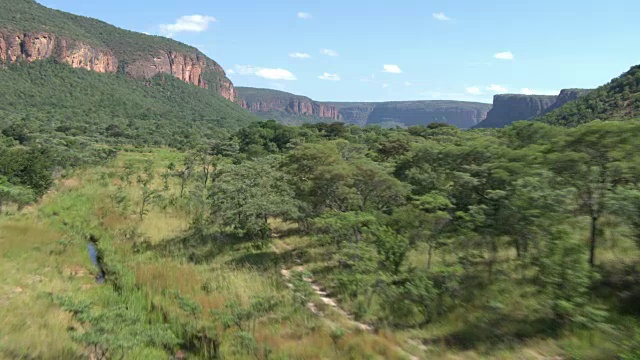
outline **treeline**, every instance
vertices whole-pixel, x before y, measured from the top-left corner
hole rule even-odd
[[[115,157],[118,151],[113,148],[99,145],[79,139],[69,138],[49,138],[45,135],[29,132],[20,124],[12,124],[4,129],[0,128],[0,217],[6,209],[6,205],[16,205],[19,209],[40,199],[50,188],[56,179],[64,176],[74,169],[84,166],[98,164]]]
[[[458,334],[467,341],[548,335],[567,329],[592,328],[609,322],[640,299],[637,287],[630,288],[621,301],[621,292],[603,290],[604,283],[610,285],[612,267],[637,274],[640,215],[640,122],[593,122],[570,129],[522,121],[506,129],[483,131],[464,131],[442,124],[412,127],[407,130],[351,127],[337,123],[286,127],[270,121],[251,124],[224,140],[214,142],[207,151],[216,167],[210,188],[211,222],[247,240],[258,242],[270,241],[269,218],[276,217],[295,222],[314,239],[328,265],[322,280],[359,319],[381,326],[420,327],[459,312],[466,313],[466,324],[473,334]],[[601,259],[602,248],[609,254],[617,248],[634,249]]]

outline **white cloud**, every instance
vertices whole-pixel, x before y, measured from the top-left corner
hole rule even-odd
[[[262,68],[257,70],[255,74],[256,76],[268,79],[277,80],[296,80],[296,77],[289,71],[284,69],[278,68]]]
[[[396,74],[402,73],[402,71],[399,67],[398,65],[392,64],[385,64],[387,65],[383,65],[383,72],[391,73]]]
[[[382,83],[382,88],[388,88],[389,86],[389,84],[385,83],[383,85]]]
[[[298,18],[303,19],[308,19],[312,18],[312,15],[310,13],[306,12],[298,12],[297,15]]]
[[[488,91],[498,93],[504,93],[508,92],[508,90],[507,88],[500,85],[495,84],[491,84],[490,86],[486,88]]]
[[[164,24],[160,25],[160,31],[170,36],[175,33],[182,32],[202,32],[208,29],[210,23],[217,21],[214,17],[201,15],[191,15],[189,16],[183,16],[177,19],[175,23],[171,24]]]
[[[338,52],[334,50],[325,48],[320,50],[320,53],[327,56],[335,57],[339,56]]]
[[[295,52],[294,53],[290,53],[289,56],[290,57],[292,58],[303,59],[311,58],[311,55],[307,53]]]
[[[143,32],[143,34],[148,35],[152,35],[148,32]]]
[[[481,89],[479,87],[473,86],[472,87],[468,87],[466,88],[466,92],[472,95],[481,95],[482,93]]]
[[[527,95],[557,95],[561,92],[558,90],[538,90],[527,88],[522,88],[520,92],[521,93]]]
[[[243,75],[253,75],[267,79],[274,80],[285,80],[289,81],[296,80],[296,76],[289,71],[285,69],[277,68],[268,68],[256,67],[249,65],[235,65],[235,70],[238,74]]]
[[[495,53],[494,58],[502,60],[512,60],[514,59],[514,55],[510,51],[506,51],[506,52]]]
[[[374,80],[375,78],[375,74],[372,74],[372,75],[365,77],[360,78],[360,81],[363,82],[370,82]]]
[[[327,72],[324,72],[323,75],[317,77],[322,80],[333,81],[337,81],[341,80],[340,76],[336,74],[331,74]]]
[[[412,84],[412,83],[408,81],[406,81],[405,80],[404,85],[408,87],[413,85]]]
[[[433,18],[439,21],[448,21],[452,20],[443,13],[444,12],[440,12],[438,13],[434,13],[432,14]]]
[[[226,74],[229,75],[235,74],[235,71],[232,69],[228,69],[227,71],[226,69]]]

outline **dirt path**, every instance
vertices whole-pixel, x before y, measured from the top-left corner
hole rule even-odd
[[[335,298],[332,298],[322,286],[314,281],[312,277],[307,276],[303,278],[310,286],[323,303],[333,309],[344,318],[342,319],[353,328],[359,329],[363,331],[373,332],[374,328],[368,324],[360,322],[354,319],[354,316],[350,314],[341,307],[339,305]],[[289,268],[281,268],[281,274],[288,287],[293,288],[293,285],[290,280],[292,272],[303,272],[306,270],[302,264],[291,269]],[[316,315],[323,318],[331,327],[338,326],[322,315],[314,302],[310,301],[307,304],[307,308]],[[410,360],[420,360],[420,358],[409,353],[400,347],[398,345],[397,351],[403,354]],[[273,248],[276,253],[281,253],[274,245]]]
[[[330,297],[328,293],[318,284],[317,285],[312,278],[306,277],[304,279],[310,286],[313,290],[315,294],[319,296],[321,301],[326,305],[332,308],[346,319],[349,324],[356,328],[367,331],[373,331],[373,327],[367,324],[355,320],[353,316],[340,307],[335,299]],[[294,287],[289,281],[291,275],[291,270],[282,268],[281,273],[289,287]],[[321,317],[322,315],[313,302],[308,302],[307,306],[313,313]],[[299,266],[292,270],[295,271],[303,272],[305,270],[303,266]]]

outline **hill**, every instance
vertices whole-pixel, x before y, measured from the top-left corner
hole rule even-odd
[[[232,82],[226,76],[221,66],[195,48],[164,37],[147,35],[118,28],[102,21],[47,8],[31,0],[3,0],[0,4],[0,62],[32,61],[53,58],[77,68],[83,68],[99,72],[122,73],[138,79],[148,79],[160,73],[170,74],[184,81],[203,88],[211,88],[230,101],[236,97]]]
[[[500,94],[494,96],[493,107],[486,119],[477,125],[476,128],[501,128],[519,120],[528,120],[545,114],[561,107],[568,103],[576,100],[592,91],[589,89],[563,89],[558,96],[536,95],[512,94]]]
[[[569,103],[562,107],[536,119],[536,120],[551,124],[567,126],[574,126],[598,119],[602,120],[629,119],[640,116],[640,65],[636,65],[625,73],[577,100]]]
[[[299,125],[303,123],[309,123],[325,121],[341,121],[342,119],[337,110],[336,107],[314,101],[307,97],[270,89],[265,89],[242,87],[236,87],[237,102],[244,108],[264,118],[277,120],[284,124],[295,125]]]
[[[237,92],[237,102],[247,109],[264,118],[277,120],[286,124],[294,124],[339,121],[363,126],[373,124],[385,126],[399,126],[424,125],[434,122],[443,122],[463,128],[469,128],[483,120],[491,107],[491,104],[455,101],[411,101],[389,102],[319,102],[306,97],[276,90],[238,87]]]
[[[190,85],[170,76],[157,75],[145,82],[133,79],[123,75],[103,74],[48,61],[39,61],[29,64],[14,64],[0,70],[0,121],[0,130],[20,128],[30,134],[40,134],[48,139],[67,136],[86,139],[91,142],[182,147],[189,147],[223,133],[227,129],[236,129],[258,119],[235,104],[220,97],[212,89],[203,89]]]

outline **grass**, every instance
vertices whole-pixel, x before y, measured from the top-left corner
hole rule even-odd
[[[0,358],[19,358],[66,359],[85,358],[87,349],[72,340],[68,329],[79,326],[69,313],[62,310],[52,299],[59,295],[87,301],[96,309],[108,309],[119,303],[148,314],[149,321],[168,324],[176,334],[183,334],[187,326],[194,321],[181,308],[180,299],[195,301],[203,309],[197,321],[214,325],[218,321],[210,310],[221,310],[233,300],[246,307],[257,296],[276,299],[276,309],[257,319],[254,335],[256,340],[276,358],[315,359],[339,358],[362,359],[403,359],[406,355],[399,353],[394,339],[362,331],[350,331],[335,345],[331,338],[332,327],[298,303],[279,273],[279,260],[267,266],[256,260],[268,256],[275,256],[275,252],[238,244],[205,263],[193,264],[181,256],[169,256],[152,248],[188,235],[189,216],[176,208],[163,209],[155,205],[142,221],[132,215],[139,195],[135,183],[130,186],[120,184],[116,175],[125,163],[132,162],[141,165],[147,159],[152,159],[159,173],[171,162],[179,163],[184,154],[162,149],[152,149],[144,152],[122,152],[118,158],[106,166],[78,172],[73,178],[60,181],[52,192],[39,204],[20,213],[0,217],[0,269],[2,278],[0,293]],[[94,270],[86,254],[86,237],[89,233],[96,234],[104,251],[107,264],[125,288],[118,293],[112,286],[98,286],[93,280]],[[222,333],[222,352],[233,358],[256,358],[238,344],[235,330],[229,329]],[[127,354],[127,358],[141,359],[166,358],[167,353],[156,348],[141,348]],[[122,186],[132,206],[126,212],[114,199],[114,195]],[[167,196],[177,195],[177,179],[173,179]],[[142,240],[152,244],[151,250],[140,250],[138,246]],[[158,177],[154,186],[159,186],[163,181]],[[264,350],[258,350],[258,356],[264,356]],[[191,358],[201,357],[195,352]]]
[[[271,247],[262,249],[206,234],[199,237],[189,232],[190,215],[178,206],[152,206],[142,221],[134,213],[140,194],[135,181],[128,187],[117,176],[127,162],[140,166],[152,159],[159,175],[170,162],[179,164],[184,154],[164,149],[147,149],[143,151],[121,152],[118,158],[105,166],[86,170],[60,182],[40,204],[0,218],[0,358],[78,359],[86,357],[86,349],[71,339],[68,329],[79,326],[69,313],[62,310],[52,299],[59,295],[88,301],[98,310],[124,304],[145,314],[151,323],[168,325],[173,332],[185,338],[193,326],[208,326],[217,331],[221,340],[221,351],[232,359],[265,358],[265,350],[277,359],[409,359],[409,353],[432,359],[539,359],[557,357],[588,359],[608,358],[615,353],[615,334],[606,329],[557,334],[549,337],[524,337],[516,342],[464,342],[484,336],[508,336],[514,332],[525,334],[536,326],[532,321],[532,306],[525,286],[517,292],[500,287],[490,288],[478,299],[425,327],[405,329],[380,329],[374,332],[360,330],[348,319],[314,295],[311,299],[323,315],[315,315],[299,300],[295,290],[289,288],[280,273],[281,269],[303,265],[316,281],[332,290],[332,263],[327,262],[326,249],[314,240],[299,233],[296,225],[275,219],[270,222],[275,236]],[[219,313],[235,300],[242,307],[248,307],[258,296],[275,300],[275,308],[257,317],[253,335],[260,347],[252,354],[239,343],[236,328],[221,328]],[[122,288],[96,285],[92,278],[95,272],[86,254],[86,236],[90,233],[98,235],[109,267]],[[621,252],[632,252],[633,246],[625,240],[626,229],[609,224],[599,255],[603,266],[621,257]],[[488,302],[504,301],[504,312],[515,315],[514,320],[488,331],[474,325],[474,319],[482,319]],[[127,354],[130,359],[160,359],[181,348],[190,352],[190,359],[203,357],[183,343],[172,349],[141,347]],[[197,303],[201,310],[195,318],[184,311],[184,301]],[[424,250],[410,254],[410,263],[417,266],[426,262]],[[349,299],[337,298],[339,305],[352,314],[357,304]],[[194,264],[188,254],[203,249],[211,254]],[[165,197],[178,196],[178,179],[172,179]],[[126,194],[130,206],[124,207],[114,199],[117,192]],[[498,257],[506,261],[516,255],[506,251]],[[342,337],[331,339],[336,329],[345,329]],[[162,179],[158,176],[152,186],[162,186]],[[434,266],[444,260],[436,252]],[[586,236],[582,230],[574,234],[579,238]],[[622,316],[617,322],[622,324],[627,320]],[[515,271],[506,266],[501,271]]]

